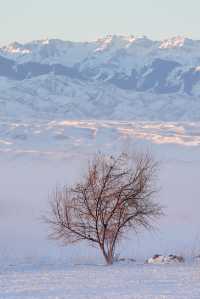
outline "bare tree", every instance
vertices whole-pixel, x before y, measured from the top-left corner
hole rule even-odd
[[[82,181],[71,187],[66,187],[61,190],[56,190],[53,195],[51,203],[51,215],[45,219],[47,223],[51,225],[52,232],[50,236],[51,238],[64,241],[66,245],[86,240],[92,245],[96,245],[102,252],[107,264],[113,264],[116,246],[123,237],[127,236],[127,232],[132,229],[136,231],[141,227],[148,229],[152,228],[152,221],[162,214],[162,208],[153,200],[156,191],[155,186],[155,177],[157,170],[157,164],[149,154],[143,154],[131,159],[127,154],[122,154],[117,157],[108,157],[102,154],[98,154],[90,163],[86,175]]]

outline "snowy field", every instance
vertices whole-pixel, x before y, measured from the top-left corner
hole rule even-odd
[[[193,262],[192,257],[200,253],[200,235],[199,231],[200,223],[199,213],[200,207],[200,189],[199,185],[200,171],[200,123],[182,123],[83,121],[12,121],[4,119],[0,123],[0,236],[1,240],[0,253],[0,299],[6,298],[13,299],[38,299],[43,298],[53,299],[68,298],[77,299],[82,298],[161,299],[185,299],[200,298],[200,266]],[[157,229],[151,233],[142,232],[138,236],[132,235],[120,246],[119,251],[122,257],[129,257],[137,260],[137,264],[117,264],[111,267],[102,266],[103,261],[97,250],[87,247],[85,243],[74,247],[65,248],[54,242],[47,239],[48,229],[41,221],[40,217],[45,213],[48,205],[48,196],[56,185],[75,182],[83,172],[88,160],[94,152],[99,150],[109,153],[115,153],[122,150],[132,150],[133,148],[150,150],[161,163],[159,179],[160,192],[157,198],[165,208],[165,217],[155,224]],[[176,254],[183,255],[186,259],[186,265],[144,265],[144,261],[155,254]]]
[[[45,299],[116,299],[200,299],[200,267],[188,265],[184,266],[164,265],[160,266],[156,265],[130,265],[102,266],[89,265],[81,266],[78,265],[72,266],[63,265],[62,267],[55,267],[55,265],[51,265],[32,269],[25,266],[19,268],[15,267],[7,269],[0,273],[0,299],[8,299]]]

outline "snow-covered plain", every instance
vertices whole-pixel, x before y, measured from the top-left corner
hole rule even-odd
[[[6,118],[0,120],[0,163],[1,171],[0,206],[0,236],[1,240],[0,255],[1,268],[0,275],[0,298],[10,299],[23,298],[33,299],[92,298],[168,299],[186,299],[200,298],[200,269],[198,264],[194,263],[192,257],[199,254],[200,248],[199,230],[200,222],[199,218],[200,198],[199,182],[200,172],[200,124],[188,122],[177,123],[157,122],[100,121],[90,120],[83,121],[57,120],[15,120]],[[136,259],[137,263],[123,263],[108,267],[103,265],[103,259],[95,248],[88,248],[87,244],[82,244],[65,248],[54,242],[47,239],[48,229],[40,218],[48,208],[48,197],[55,186],[73,182],[81,176],[89,158],[98,150],[108,153],[116,153],[122,150],[134,151],[144,149],[153,152],[155,158],[161,162],[161,169],[158,183],[161,188],[158,199],[165,208],[166,216],[155,223],[157,230],[148,233],[143,231],[138,235],[130,235],[118,249],[121,257],[128,257]],[[183,255],[186,259],[186,263],[181,265],[151,265],[143,264],[145,260],[155,254],[172,254]]]
[[[198,299],[200,296],[199,282],[200,278],[200,271],[199,266],[152,266],[139,264],[137,265],[116,265],[111,267],[90,265],[79,266],[81,265],[71,266],[63,265],[59,267],[55,267],[54,265],[28,269],[16,269],[16,267],[11,267],[5,271],[0,273],[0,298],[11,299],[66,299],[146,299]]]

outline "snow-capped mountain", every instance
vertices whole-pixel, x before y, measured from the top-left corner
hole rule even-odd
[[[19,117],[35,117],[40,116],[48,118],[87,118],[133,120],[137,119],[144,120],[166,120],[170,121],[183,120],[200,120],[200,41],[181,37],[177,37],[162,41],[152,41],[146,37],[118,36],[113,35],[90,42],[66,42],[58,39],[34,41],[26,44],[14,43],[0,48],[0,116]]]

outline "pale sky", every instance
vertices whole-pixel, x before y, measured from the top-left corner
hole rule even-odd
[[[14,41],[29,41],[34,39],[49,38],[60,38],[66,40],[80,40],[78,41],[92,40],[108,34],[145,35],[154,39],[161,39],[179,35],[187,36],[196,39],[200,39],[200,0],[0,0],[0,43],[2,44]]]

